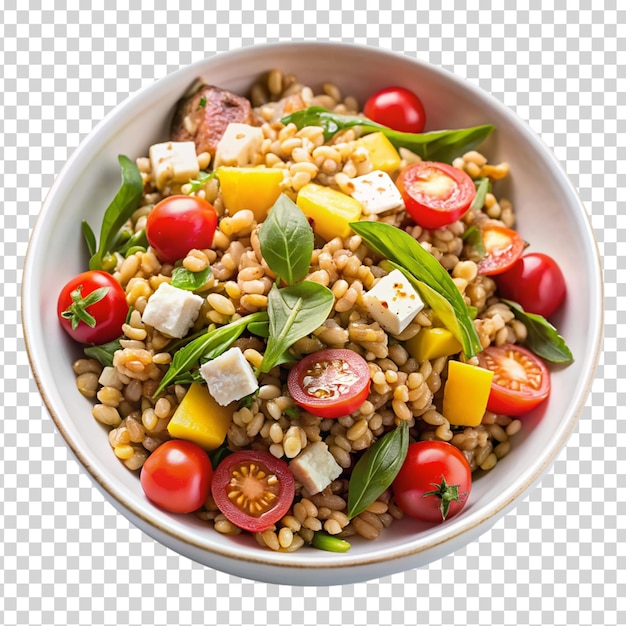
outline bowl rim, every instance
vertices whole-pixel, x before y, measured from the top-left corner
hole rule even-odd
[[[404,54],[360,44],[326,41],[287,41],[274,43],[254,44],[233,50],[215,54],[178,69],[131,94],[107,113],[81,142],[65,163],[45,196],[31,234],[25,257],[21,293],[21,317],[26,350],[34,378],[49,415],[75,458],[102,491],[110,497],[122,513],[126,510],[157,531],[202,551],[245,562],[284,568],[311,569],[328,569],[356,567],[385,562],[391,558],[403,559],[454,541],[459,536],[479,530],[481,525],[504,514],[520,496],[531,488],[551,466],[576,427],[592,387],[601,352],[604,323],[604,290],[601,258],[589,215],[569,177],[553,153],[519,116],[491,94],[479,88],[467,80],[443,68]],[[92,141],[139,100],[149,97],[152,92],[162,90],[167,83],[177,82],[183,76],[195,77],[226,56],[233,60],[246,58],[261,51],[265,53],[278,52],[295,47],[301,50],[326,48],[362,51],[370,54],[375,52],[392,62],[405,61],[441,75],[481,98],[486,98],[537,147],[550,162],[553,171],[575,196],[586,219],[587,233],[592,242],[599,294],[598,302],[593,310],[597,320],[590,345],[594,346],[593,353],[586,356],[589,363],[586,377],[577,392],[577,401],[569,419],[562,424],[558,436],[541,455],[531,474],[515,489],[504,491],[486,508],[470,513],[457,523],[445,524],[429,533],[427,538],[413,546],[411,541],[401,546],[372,551],[371,556],[352,556],[348,553],[341,555],[341,560],[317,560],[279,558],[272,552],[258,556],[252,551],[230,549],[207,545],[151,517],[140,505],[125,498],[101,473],[75,443],[64,425],[64,420],[44,387],[37,361],[35,348],[32,343],[29,322],[32,295],[28,289],[29,278],[34,272],[33,251],[41,233],[51,200]]]

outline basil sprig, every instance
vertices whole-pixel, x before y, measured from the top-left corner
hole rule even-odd
[[[194,291],[202,287],[207,281],[211,274],[211,270],[209,266],[203,270],[196,272],[192,272],[181,265],[176,267],[172,270],[171,285],[184,290]]]
[[[442,321],[461,344],[466,357],[470,358],[482,350],[479,337],[473,323],[470,311],[458,288],[444,267],[411,236],[403,230],[382,222],[361,221],[349,224],[370,248],[387,259],[407,276],[416,287],[423,298],[439,316],[443,315]],[[430,289],[421,288],[422,283]]]
[[[474,182],[476,189],[476,193],[474,198],[470,206],[469,210],[481,210],[484,205],[487,193],[491,190],[491,183],[489,178],[478,178]]]
[[[113,366],[113,361],[115,352],[122,349],[122,348],[119,338],[113,341],[108,343],[95,346],[89,346],[84,348],[84,353],[87,357],[97,359],[103,366],[108,367]]]
[[[510,307],[516,318],[526,326],[527,332],[527,336],[524,345],[538,356],[550,362],[567,364],[572,363],[574,359],[571,351],[555,327],[546,320],[543,316],[526,312],[518,303],[504,299],[501,300]]]
[[[286,124],[293,123],[300,129],[306,126],[319,126],[323,128],[325,141],[329,140],[339,131],[358,126],[366,133],[381,132],[389,139],[394,146],[407,148],[425,160],[437,161],[450,163],[458,156],[479,146],[494,129],[493,125],[482,125],[466,129],[433,131],[425,133],[408,133],[393,130],[362,116],[336,114],[322,107],[314,106],[289,114],[281,119],[281,123]]]
[[[249,323],[267,320],[267,312],[257,312],[246,316],[223,326],[215,328],[194,339],[190,342],[176,351],[169,367],[154,395],[158,396],[168,385],[177,381],[189,381],[189,372],[198,364],[201,359],[206,361],[214,358],[226,351],[243,332]]]
[[[363,455],[355,465],[350,478],[347,508],[347,514],[349,518],[355,517],[366,509],[390,486],[400,470],[406,457],[409,443],[409,430],[407,422],[401,422],[401,424],[378,439]]]
[[[118,159],[122,175],[122,185],[105,212],[101,226],[98,246],[94,252],[96,238],[93,231],[87,223],[83,221],[81,228],[91,255],[88,268],[92,270],[101,269],[105,255],[114,251],[113,246],[123,226],[138,207],[143,193],[143,183],[140,172],[136,164],[126,156],[119,154]]]

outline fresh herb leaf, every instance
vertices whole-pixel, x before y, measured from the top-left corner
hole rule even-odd
[[[349,224],[370,248],[393,263],[407,275],[411,275],[417,281],[421,281],[448,301],[457,321],[449,329],[461,343],[465,355],[469,359],[483,349],[466,303],[456,285],[444,267],[411,236],[403,230],[382,222],[361,221]]]
[[[205,285],[211,273],[211,268],[209,267],[203,270],[196,272],[189,271],[189,270],[182,266],[177,266],[172,270],[171,285],[184,290],[194,291]]]
[[[314,238],[312,229],[305,215],[290,198],[282,193],[273,206],[258,232],[259,240],[263,257],[272,271],[289,285],[293,284],[303,279],[309,271],[314,244]]]
[[[112,245],[121,229],[139,205],[143,192],[143,183],[140,172],[136,164],[124,155],[119,155],[118,159],[122,174],[122,185],[105,212],[101,227],[98,247],[96,251],[91,257],[89,264],[90,270],[101,269],[102,261],[106,254],[112,251]]]
[[[486,256],[486,249],[484,243],[482,232],[475,224],[466,229],[461,238],[468,243],[479,258],[482,259]]]
[[[199,109],[203,109],[206,107],[207,101],[206,97],[202,96],[200,99],[198,107]]]
[[[87,246],[90,258],[96,253],[97,245],[95,234],[89,224],[84,220],[83,220],[81,224],[81,230]]]
[[[115,352],[122,349],[122,347],[119,339],[114,340],[114,341],[96,346],[84,347],[84,353],[87,357],[96,359],[105,367],[113,367],[113,360]]]
[[[481,210],[484,206],[486,195],[490,191],[491,187],[491,181],[487,178],[481,178],[474,181],[476,188],[476,194],[469,209],[470,211],[475,210]]]
[[[261,372],[267,373],[276,365],[285,361],[287,351],[291,345],[315,330],[326,320],[334,303],[334,295],[327,287],[312,281],[306,281],[280,289],[274,284],[268,296],[269,336],[265,353],[261,365]]]
[[[197,178],[189,180],[190,187],[189,194],[194,193],[200,190],[211,179],[216,176],[216,171],[210,172],[200,171]]]
[[[518,303],[504,299],[501,300],[510,307],[516,318],[526,326],[527,332],[527,337],[523,344],[537,355],[546,360],[551,362],[568,364],[574,361],[572,353],[565,341],[558,333],[555,327],[546,320],[543,316],[526,312],[523,309]]]
[[[366,133],[373,132],[382,132],[396,148],[402,147],[407,148],[425,160],[445,162],[450,163],[458,156],[479,146],[494,129],[493,125],[483,125],[465,129],[436,131],[416,134],[396,131],[379,124],[362,116],[345,115],[337,114],[320,107],[310,107],[290,114],[280,119],[283,124],[293,123],[300,129],[306,126],[319,126],[323,128],[326,142],[338,132],[345,129],[358,126]]]
[[[267,312],[257,312],[244,317],[223,326],[215,328],[195,339],[176,351],[169,367],[154,395],[156,397],[179,376],[186,374],[203,359],[211,359],[226,351],[243,332],[249,323],[260,321],[267,318]]]
[[[216,469],[220,462],[232,453],[232,450],[229,449],[226,443],[225,443],[213,451],[209,453],[209,456],[213,469]]]
[[[145,231],[145,229],[143,229],[131,235],[123,246],[116,250],[124,256],[128,256],[132,249],[137,248],[147,249],[149,245]]]
[[[269,326],[269,322],[267,319],[266,321],[256,322],[250,323],[247,328],[249,332],[262,338],[268,338],[270,333]]]
[[[350,520],[368,508],[393,482],[401,468],[407,453],[409,442],[409,430],[408,423],[403,421],[400,425],[377,440],[363,455],[355,465],[350,479],[348,497],[347,514]]]

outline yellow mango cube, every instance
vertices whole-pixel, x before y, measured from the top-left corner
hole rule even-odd
[[[451,425],[472,427],[480,424],[485,413],[494,375],[492,371],[466,363],[451,360],[448,364],[448,377],[444,387],[443,402],[443,415],[447,418]]]
[[[373,170],[380,170],[391,173],[398,169],[401,162],[401,158],[397,150],[386,136],[381,132],[374,132],[363,136],[356,141],[356,144],[363,147],[368,151]]]
[[[358,221],[362,212],[362,205],[355,199],[332,188],[312,183],[308,183],[301,188],[296,199],[296,204],[311,221],[314,232],[327,241],[337,236],[346,237],[353,233],[348,223]]]
[[[193,441],[208,451],[218,448],[224,441],[236,407],[236,402],[226,406],[219,405],[209,392],[207,386],[194,382],[175,411],[168,425],[168,431],[171,437]]]
[[[459,353],[462,348],[460,343],[448,329],[436,327],[430,327],[426,328],[422,328],[419,333],[405,342],[405,347],[411,356],[420,363],[426,360],[434,359]]]
[[[282,169],[260,166],[250,167],[220,166],[217,170],[217,176],[219,180],[221,193],[224,206],[231,215],[243,209],[250,209],[254,214],[257,222],[263,221],[281,193],[280,185],[284,177],[284,173]]]

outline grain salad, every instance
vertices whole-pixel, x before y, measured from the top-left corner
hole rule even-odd
[[[571,355],[547,317],[505,293],[507,272],[522,258],[526,243],[515,233],[515,209],[496,189],[510,174],[507,162],[490,163],[479,147],[493,127],[444,131],[446,140],[390,123],[378,101],[360,102],[330,82],[314,88],[275,68],[261,76],[246,96],[199,82],[182,97],[173,116],[170,135],[135,161],[120,157],[123,181],[116,206],[126,206],[108,237],[86,234],[93,285],[82,274],[60,294],[59,315],[66,331],[84,346],[84,356],[72,363],[78,391],[93,401],[92,416],[105,427],[112,452],[129,470],[138,472],[148,499],[172,512],[193,513],[222,535],[251,534],[259,545],[274,551],[294,551],[305,546],[335,551],[348,551],[353,535],[370,541],[405,515],[428,521],[419,510],[430,494],[440,522],[459,512],[470,497],[471,482],[508,454],[525,414],[549,395],[549,361],[569,362]],[[420,441],[442,450],[455,466],[435,477],[417,500],[413,446]],[[183,482],[199,472],[199,480],[178,490],[160,481],[153,465],[173,463],[170,449],[183,442]],[[466,200],[453,207],[444,197],[451,189]],[[200,224],[190,236],[184,229],[199,215]],[[180,213],[192,216],[181,226]]]

